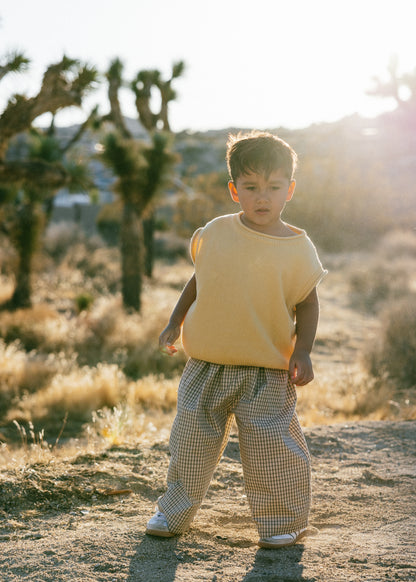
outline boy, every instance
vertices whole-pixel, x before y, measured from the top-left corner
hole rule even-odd
[[[188,529],[207,491],[214,469],[225,448],[233,418],[237,423],[246,494],[260,535],[259,546],[276,548],[294,544],[306,530],[310,503],[310,461],[307,446],[295,412],[297,386],[304,386],[314,378],[310,356],[315,336],[319,313],[316,288],[325,273],[313,245],[304,231],[282,221],[281,214],[287,201],[292,198],[295,188],[294,173],[297,157],[292,148],[280,138],[264,132],[254,132],[246,135],[231,136],[227,145],[227,165],[231,179],[228,186],[232,199],[240,204],[241,212],[216,218],[195,232],[190,243],[195,272],[185,287],[167,325],[159,339],[161,349],[171,355],[177,350],[173,345],[182,331],[182,344],[189,358],[184,370],[178,392],[178,408],[170,439],[171,458],[168,474],[168,490],[158,501],[158,510],[148,523],[146,533],[166,537],[182,533]]]

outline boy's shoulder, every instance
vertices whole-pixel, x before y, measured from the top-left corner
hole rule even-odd
[[[234,213],[232,214],[222,215],[218,216],[211,220],[207,223],[205,225],[202,229],[206,229],[216,227],[216,226],[228,224],[238,219],[238,213]]]
[[[199,251],[202,240],[206,242],[218,240],[223,241],[230,229],[230,225],[238,218],[238,214],[230,214],[226,215],[223,215],[216,217],[195,231],[191,237],[190,246],[190,251],[193,262],[196,256]]]

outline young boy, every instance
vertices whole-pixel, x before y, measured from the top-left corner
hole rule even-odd
[[[295,191],[294,172],[298,156],[289,145],[274,135],[262,131],[230,137],[227,152],[227,165],[231,179],[228,185],[232,199],[240,204],[241,212],[216,218],[195,232],[190,243],[195,272],[185,287],[166,327],[160,337],[160,348],[171,355],[177,350],[173,345],[182,332],[182,342],[189,359],[185,367],[178,391],[178,408],[170,439],[171,459],[167,478],[168,490],[158,501],[158,510],[148,523],[146,533],[166,537],[182,533],[188,529],[206,493],[214,470],[225,448],[233,419],[237,422],[246,494],[259,532],[261,547],[276,548],[294,544],[306,530],[310,503],[310,461],[307,446],[295,412],[297,386],[304,386],[314,378],[310,356],[315,336],[319,313],[316,288],[325,273],[313,245],[304,231],[284,222],[280,215]]]

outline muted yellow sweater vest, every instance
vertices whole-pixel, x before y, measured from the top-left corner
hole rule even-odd
[[[197,285],[197,298],[188,311],[183,325],[182,340],[185,352],[190,357],[220,364],[241,365],[287,369],[295,338],[295,306],[307,297],[325,274],[314,246],[304,231],[293,227],[294,237],[276,237],[260,233],[246,227],[241,221],[240,213],[218,217],[194,233],[191,243],[191,254],[194,262]]]

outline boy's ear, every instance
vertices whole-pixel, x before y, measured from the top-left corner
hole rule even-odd
[[[296,181],[294,180],[293,179],[290,183],[287,196],[286,201],[290,201],[292,199],[295,189],[296,185]]]
[[[231,197],[233,201],[238,203],[239,201],[238,193],[235,185],[233,181],[231,179],[228,183],[228,187]]]

